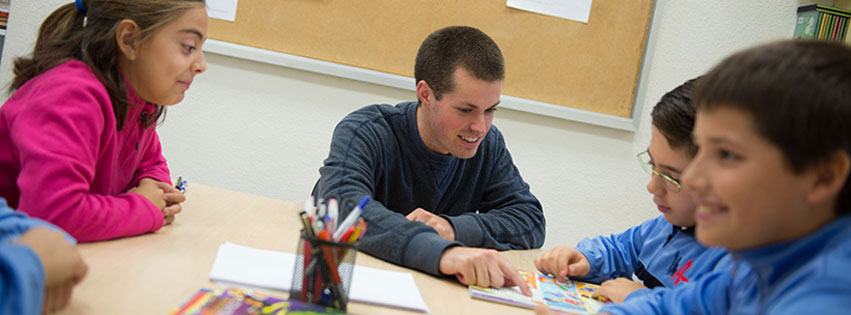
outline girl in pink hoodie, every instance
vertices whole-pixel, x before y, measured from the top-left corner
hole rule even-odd
[[[201,46],[206,38],[207,16],[203,0],[138,0],[130,1],[78,0],[55,10],[43,23],[32,55],[15,60],[14,69],[15,77],[9,90],[15,94],[0,108],[0,197],[6,198],[10,206],[57,225],[82,242],[104,240],[152,232],[173,221],[186,197],[170,185],[169,171],[161,152],[161,145],[154,127],[165,106],[180,102],[195,76],[207,69]]]

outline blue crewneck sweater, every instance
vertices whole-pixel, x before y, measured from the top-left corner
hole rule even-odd
[[[388,261],[438,275],[439,260],[444,250],[451,246],[465,246],[491,248],[499,250],[536,248],[542,246],[545,235],[545,222],[540,203],[532,194],[515,166],[498,129],[492,126],[480,145],[475,156],[467,160],[433,152],[426,147],[418,132],[416,116],[417,102],[407,102],[396,105],[371,105],[351,113],[338,124],[334,131],[329,155],[320,169],[321,176],[313,195],[324,198],[335,197],[343,202],[343,212],[350,211],[348,206],[369,194],[373,200],[365,207],[363,215],[368,225],[367,232],[359,244],[362,251]],[[455,228],[456,242],[441,238],[434,229],[422,223],[408,221],[404,216],[420,207],[446,218]]]
[[[672,290],[653,292],[651,298],[628,300],[623,304],[605,308],[611,314],[674,314],[691,313],[708,314],[847,314],[851,308],[851,215],[846,215],[835,220],[809,235],[790,241],[745,251],[730,251],[737,262],[731,272],[714,272],[697,282],[679,286]]]

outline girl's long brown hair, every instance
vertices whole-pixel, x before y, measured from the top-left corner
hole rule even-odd
[[[32,78],[68,60],[77,59],[88,65],[106,89],[112,102],[118,130],[122,130],[130,103],[127,99],[126,85],[118,67],[120,52],[116,37],[116,27],[123,19],[130,19],[137,23],[141,30],[139,42],[144,40],[162,26],[177,18],[190,9],[204,5],[204,0],[84,0],[86,16],[79,12],[74,3],[63,5],[48,16],[40,27],[32,56],[17,58],[14,62],[14,76],[9,91],[14,92]],[[162,106],[157,104],[155,112],[144,120],[146,126],[153,125],[162,113]]]

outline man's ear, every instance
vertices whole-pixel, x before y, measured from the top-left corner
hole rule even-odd
[[[426,81],[422,80],[417,82],[416,91],[417,97],[421,105],[425,105],[430,104],[433,99],[434,101],[434,95],[432,90]]]
[[[811,204],[822,204],[820,203],[835,201],[848,179],[849,173],[851,169],[851,158],[848,153],[842,150],[837,150],[826,159],[813,168],[816,176],[807,194],[807,201]]]
[[[140,41],[141,33],[140,28],[135,21],[128,19],[124,19],[119,22],[116,28],[116,41],[119,49],[123,55],[128,60],[135,60],[138,56],[141,40]]]

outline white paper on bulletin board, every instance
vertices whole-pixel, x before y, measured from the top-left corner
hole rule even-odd
[[[514,8],[571,20],[587,23],[590,15],[592,0],[507,0],[507,6]]]
[[[238,0],[206,0],[208,17],[234,22],[235,20],[238,3]]]

